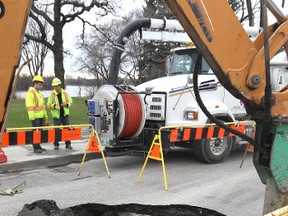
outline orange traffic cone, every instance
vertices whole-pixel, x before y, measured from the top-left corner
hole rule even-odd
[[[0,150],[0,163],[7,163],[8,160],[7,157],[1,147]]]

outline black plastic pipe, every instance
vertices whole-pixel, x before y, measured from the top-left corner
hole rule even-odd
[[[109,79],[109,83],[107,84],[111,84],[113,85],[117,84],[117,81],[119,70],[121,60],[121,56],[124,51],[125,47],[125,43],[128,41],[126,39],[130,37],[134,32],[138,30],[141,31],[142,28],[145,27],[149,28],[151,25],[151,20],[148,18],[142,18],[132,22],[122,31],[115,44],[114,45],[112,59],[110,64]]]

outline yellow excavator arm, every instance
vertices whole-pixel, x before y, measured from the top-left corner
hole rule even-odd
[[[266,190],[263,213],[267,213],[284,206],[288,205],[288,162],[287,158],[288,152],[288,86],[278,90],[271,91],[269,68],[269,61],[282,47],[288,53],[288,43],[286,43],[288,38],[288,18],[281,8],[276,5],[272,0],[261,0],[261,6],[263,14],[267,14],[265,6],[267,6],[278,21],[270,26],[264,25],[264,29],[254,41],[251,41],[226,0],[166,0],[168,5],[199,50],[201,54],[206,60],[223,86],[236,97],[244,102],[247,112],[253,117],[256,122],[255,147],[253,160],[256,169],[262,182],[266,185]],[[287,61],[281,66],[288,66]],[[268,17],[263,15],[264,19]]]
[[[196,45],[224,87],[232,93],[236,97],[244,102],[249,111],[252,109],[259,110],[263,105],[263,100],[266,83],[264,57],[264,40],[263,33],[259,34],[256,40],[252,42],[238,20],[230,6],[226,0],[219,0],[215,1],[207,0],[165,0],[185,30]],[[270,51],[270,60],[287,41],[288,26],[287,19],[281,17],[281,25],[277,24],[272,25],[268,28]],[[274,102],[271,109],[272,116],[288,116],[288,90],[279,92],[273,92]]]
[[[0,127],[1,131],[0,140],[1,141],[2,136],[5,125],[6,116],[8,112],[9,102],[12,97],[13,90],[12,85],[15,78],[15,70],[18,66],[20,58],[22,42],[23,41],[26,25],[27,20],[29,15],[32,0],[0,0],[0,27],[1,31],[0,36],[0,84],[1,88],[0,103]]]

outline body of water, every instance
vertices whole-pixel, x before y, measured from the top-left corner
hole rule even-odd
[[[92,98],[94,94],[93,93],[96,89],[95,87],[89,86],[68,86],[70,85],[66,86],[66,90],[71,97],[83,97]],[[15,94],[16,98],[25,98],[27,91],[16,91]],[[45,98],[49,96],[51,94],[52,90],[51,88],[51,90],[47,90],[41,91],[43,94]]]

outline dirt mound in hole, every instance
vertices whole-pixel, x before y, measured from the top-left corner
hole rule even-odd
[[[79,205],[64,209],[59,209],[54,200],[39,200],[30,204],[26,204],[23,208],[19,213],[18,216],[55,216],[207,216],[226,216],[216,211],[194,206],[184,205],[151,205],[133,204],[113,205],[95,204],[91,203]]]

